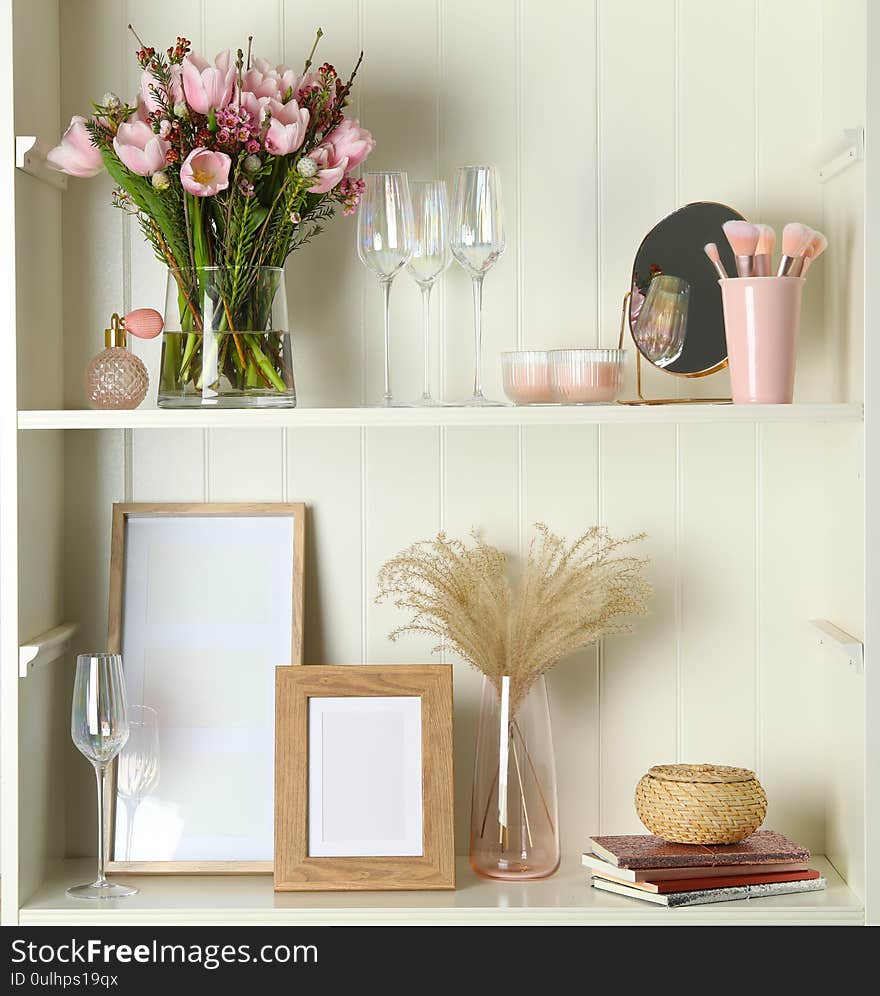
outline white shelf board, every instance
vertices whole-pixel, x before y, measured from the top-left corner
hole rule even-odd
[[[94,860],[65,861],[55,865],[47,882],[19,913],[21,926],[66,925],[329,925],[416,925],[423,924],[580,925],[776,925],[780,924],[863,925],[864,906],[825,859],[817,856],[810,863],[828,878],[828,888],[823,892],[771,897],[672,910],[589,888],[587,872],[576,857],[564,860],[561,871],[549,880],[526,883],[504,883],[480,879],[470,870],[466,857],[458,859],[458,889],[446,892],[298,893],[274,894],[271,876],[116,876],[138,886],[140,893],[125,899],[103,901],[100,906],[65,898],[65,888],[94,877]]]
[[[512,426],[616,423],[621,424],[769,422],[859,422],[863,420],[863,406],[859,404],[806,404],[786,405],[674,404],[658,406],[597,405],[593,406],[539,406],[484,408],[313,408],[249,410],[220,409],[216,410],[151,409],[147,408],[129,411],[55,410],[23,410],[18,413],[18,429],[138,429],[161,428],[383,427]]]

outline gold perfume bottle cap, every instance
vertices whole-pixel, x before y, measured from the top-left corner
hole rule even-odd
[[[105,348],[118,347],[126,347],[126,332],[124,322],[116,312],[111,316],[111,327],[105,330]]]

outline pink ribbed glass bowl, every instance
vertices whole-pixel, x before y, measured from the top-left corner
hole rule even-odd
[[[620,395],[623,384],[623,371],[626,351],[621,349],[561,349],[549,351],[551,388],[556,399],[565,404],[603,404],[614,403]]]
[[[547,350],[519,350],[501,353],[503,386],[506,396],[517,405],[548,404],[556,401],[551,381],[549,357]]]

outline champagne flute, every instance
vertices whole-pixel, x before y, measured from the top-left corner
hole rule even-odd
[[[70,888],[66,893],[69,898],[94,899],[116,898],[135,894],[138,889],[108,881],[105,874],[104,809],[106,772],[110,764],[127,742],[129,733],[126,704],[125,682],[121,655],[99,652],[78,655],[71,713],[71,735],[76,748],[94,765],[97,785],[98,842],[98,876],[94,882]]]
[[[128,708],[130,736],[118,759],[116,785],[118,798],[124,803],[126,815],[124,859],[129,862],[132,858],[133,831],[138,808],[143,800],[155,790],[159,783],[159,737],[158,712],[153,708],[142,705],[133,705]]]
[[[423,308],[424,364],[424,381],[422,398],[415,404],[421,406],[435,406],[443,403],[432,398],[430,386],[430,294],[435,281],[450,264],[448,205],[445,181],[416,181],[411,184],[414,222],[413,253],[407,266],[408,271],[420,288]]]
[[[369,172],[364,176],[365,188],[360,202],[357,237],[358,255],[362,262],[378,276],[384,299],[384,392],[380,407],[407,407],[393,401],[390,382],[390,323],[389,302],[392,281],[409,260],[413,250],[413,217],[407,173],[398,171]]]
[[[495,263],[506,249],[500,179],[494,166],[464,166],[458,169],[454,199],[451,241],[452,253],[457,261],[472,277],[475,336],[474,380],[472,396],[461,403],[466,406],[502,406],[504,402],[489,400],[484,396],[482,387],[482,285],[485,274]]]

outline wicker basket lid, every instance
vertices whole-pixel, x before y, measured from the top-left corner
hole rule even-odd
[[[650,768],[648,774],[657,779],[665,781],[691,782],[698,783],[729,783],[750,781],[756,779],[753,771],[747,769],[728,766],[709,764],[673,764],[671,765],[657,765]]]

